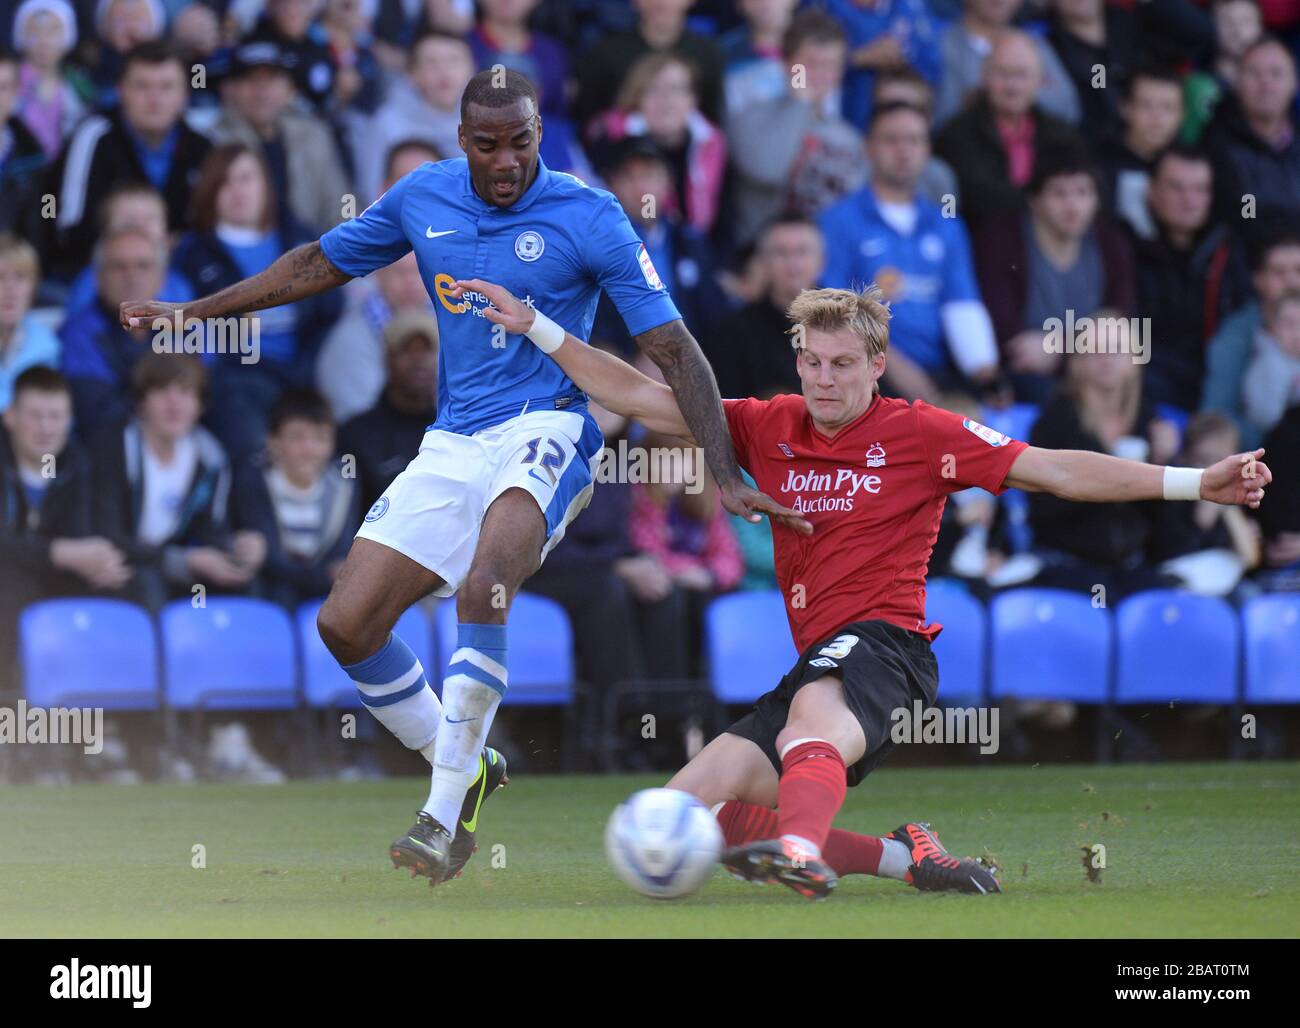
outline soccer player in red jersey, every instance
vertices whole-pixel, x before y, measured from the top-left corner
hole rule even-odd
[[[927,824],[911,823],[880,839],[831,829],[848,787],[861,781],[887,755],[892,711],[935,702],[938,670],[929,644],[943,626],[925,623],[925,575],[947,494],[976,485],[996,494],[1011,488],[1051,493],[1075,501],[1204,500],[1257,507],[1272,476],[1259,450],[1234,455],[1205,470],[1160,467],[1093,452],[1035,448],[933,405],[881,396],[876,385],[886,366],[889,312],[874,285],[861,293],[839,289],[805,290],[788,309],[803,395],[723,400],[738,460],[762,490],[806,519],[814,531],[788,517],[773,521],[776,572],[800,658],[793,669],[742,718],[707,746],[668,783],[713,806],[729,846],[722,863],[734,874],[757,882],[780,882],[813,899],[827,896],[841,874],[857,872],[900,878],[920,888],[985,893],[1001,890],[994,872],[978,861],[949,856]],[[691,438],[672,392],[617,358],[586,345],[497,286],[477,280],[457,285],[485,293],[493,304],[486,317],[535,341],[599,404],[668,436]]]

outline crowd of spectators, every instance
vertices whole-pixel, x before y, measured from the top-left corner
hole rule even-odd
[[[261,312],[254,360],[241,339],[226,352],[158,353],[150,329],[123,330],[117,305],[126,298],[183,301],[226,287],[360,211],[420,163],[458,157],[459,95],[475,71],[501,64],[526,73],[539,90],[545,164],[611,190],[624,208],[728,395],[766,396],[799,388],[784,309],[803,288],[877,283],[893,310],[886,392],[989,418],[1017,410],[1031,443],[1201,466],[1244,446],[1266,445],[1277,481],[1256,517],[1201,504],[1089,506],[1040,495],[1018,503],[959,493],[946,513],[930,574],[961,576],[982,592],[1025,582],[1124,592],[1167,583],[1234,598],[1249,590],[1300,588],[1300,3],[1283,0],[114,0],[24,0],[0,21],[0,543],[3,668],[12,668],[16,612],[33,599],[79,591],[128,596],[153,607],[198,589],[257,594],[291,606],[327,592],[362,514],[407,462],[436,413],[438,325],[413,257],[311,300]],[[706,480],[700,490],[667,483],[606,483],[528,588],[559,600],[574,618],[581,677],[594,683],[698,675],[701,609],[719,592],[774,586],[769,529],[727,519]],[[591,341],[635,361],[635,347],[613,306],[601,299]],[[596,410],[610,447],[657,443],[615,415]]]

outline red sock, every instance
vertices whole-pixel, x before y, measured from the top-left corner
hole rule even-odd
[[[823,849],[823,857],[837,875],[856,874],[877,874],[884,844],[879,838],[832,828]],[[722,829],[726,845],[730,847],[758,840],[775,838],[778,833],[777,811],[735,801],[729,801],[718,811],[717,818]]]
[[[847,790],[845,765],[837,750],[824,740],[810,739],[788,749],[783,756],[783,766],[778,789],[778,829],[781,836],[794,835],[821,849],[825,843],[833,820],[844,800]]]

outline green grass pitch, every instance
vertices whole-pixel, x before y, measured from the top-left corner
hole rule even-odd
[[[946,770],[882,770],[851,792],[836,825],[881,835],[908,819],[930,819],[950,849],[999,859],[1007,892],[994,897],[924,894],[895,882],[850,876],[827,903],[811,904],[777,886],[755,888],[718,872],[700,893],[684,901],[656,902],[637,896],[616,880],[603,855],[602,832],[612,807],[632,790],[662,783],[646,777],[518,777],[483,808],[479,851],[460,880],[433,890],[389,867],[385,847],[409,825],[426,789],[417,778],[365,783],[312,782],[275,786],[0,787],[0,936],[391,937],[524,936],[1217,937],[1300,935],[1300,763],[1092,766],[1078,765]],[[1103,844],[1107,864],[1098,883],[1086,881],[1081,846]],[[205,847],[206,868],[192,867],[195,845]]]

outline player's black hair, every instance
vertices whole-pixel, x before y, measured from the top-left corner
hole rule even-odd
[[[277,433],[285,423],[291,420],[302,420],[319,425],[334,425],[334,418],[327,402],[315,389],[305,388],[290,388],[282,393],[271,409],[269,416],[269,427],[272,434]]]
[[[1087,174],[1100,192],[1101,177],[1097,166],[1091,155],[1082,145],[1058,147],[1042,153],[1036,159],[1032,175],[1026,187],[1027,196],[1036,196],[1040,194],[1051,179],[1080,174]]]
[[[1182,80],[1176,70],[1167,65],[1155,63],[1149,63],[1140,66],[1132,71],[1123,81],[1122,90],[1122,99],[1129,102],[1133,99],[1138,83],[1144,80],[1164,83],[1182,91]]]
[[[887,116],[903,111],[908,111],[914,113],[926,123],[928,131],[929,116],[928,112],[918,105],[901,100],[897,100],[881,104],[874,105],[869,116],[866,129],[868,135],[872,132],[878,121]]]
[[[47,393],[65,393],[70,395],[71,389],[66,377],[56,369],[41,365],[36,365],[23,370],[14,380],[12,390],[12,400],[15,401],[24,391],[37,391]]]
[[[160,39],[143,41],[131,48],[123,58],[117,80],[119,84],[124,81],[132,66],[136,64],[157,65],[174,61],[184,71],[185,65],[178,51],[169,43]]]
[[[535,113],[539,108],[537,93],[533,83],[524,75],[512,69],[502,69],[501,85],[497,86],[498,71],[490,68],[479,72],[471,78],[461,97],[460,116],[462,124],[469,124],[468,112],[471,105],[492,109],[498,109],[511,106],[523,99],[531,101]]]

